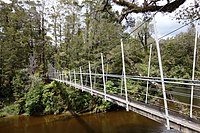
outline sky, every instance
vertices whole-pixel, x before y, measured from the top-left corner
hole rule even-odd
[[[183,25],[177,22],[179,21],[175,20],[174,15],[175,17],[174,13],[165,14],[161,13],[157,13],[155,17],[156,19],[156,25],[158,33],[158,37],[164,36],[165,35],[171,31],[176,29],[182,26]],[[181,29],[176,32],[165,37],[166,38],[171,37],[177,34],[178,33],[187,31],[187,28],[189,27],[185,27]],[[193,0],[186,0],[186,1],[183,5],[183,6],[187,6],[191,3],[195,1]],[[114,5],[114,10],[119,10],[119,12],[122,8],[118,6]],[[8,2],[11,0],[3,0],[2,1]],[[197,31],[200,31],[200,28],[198,28],[199,30]],[[136,14],[131,14],[134,15]]]
[[[159,37],[163,36],[176,29],[184,25],[180,23],[175,19],[174,14],[175,13],[167,14],[157,13],[155,17],[156,21],[156,25],[158,33],[158,37]],[[186,32],[188,28],[187,26],[183,28],[165,37],[166,38],[174,36],[179,33],[182,32]]]

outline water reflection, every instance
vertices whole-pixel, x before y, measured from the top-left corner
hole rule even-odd
[[[71,113],[75,117],[68,119],[70,118],[66,119],[65,117],[55,116],[33,117],[22,116],[13,118],[0,119],[0,133],[160,133],[165,132],[166,127],[165,129],[164,125],[158,123],[146,118],[139,115],[130,111],[130,112],[123,111],[119,111],[117,112],[113,112],[94,114],[82,116],[76,116],[78,115]]]

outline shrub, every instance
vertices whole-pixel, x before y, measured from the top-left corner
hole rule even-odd
[[[19,113],[19,104],[12,104],[10,105],[5,107],[1,110],[0,117],[3,117],[9,115],[18,115]]]
[[[66,88],[65,87],[55,81],[54,81],[49,84],[44,86],[42,94],[42,103],[44,107],[44,114],[52,114],[52,113],[56,114],[61,113],[64,109],[65,111],[65,107],[67,107],[67,94],[65,90],[62,88]]]
[[[37,115],[42,114],[43,110],[44,107],[43,107],[41,99],[42,97],[42,91],[44,84],[45,83],[41,82],[40,83],[34,86],[30,89],[29,90],[26,94],[25,97],[26,101],[25,102],[25,110],[27,114],[32,115]]]

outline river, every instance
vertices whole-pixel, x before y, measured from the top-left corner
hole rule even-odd
[[[62,116],[58,115],[42,116],[38,117],[28,116],[22,116],[3,118],[0,119],[0,133],[166,133],[166,127],[162,124],[160,124],[156,122],[146,118],[131,111],[128,112],[124,111],[115,111],[117,112],[112,112],[93,114],[78,116],[74,115],[74,117],[72,118],[68,118],[63,115]]]

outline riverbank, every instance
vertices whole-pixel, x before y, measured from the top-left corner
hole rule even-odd
[[[61,114],[44,115],[36,116],[29,116],[28,114],[14,115],[7,115],[4,117],[0,118],[0,121],[6,119],[12,119],[10,120],[18,118],[21,119],[23,119],[25,117],[36,117],[34,118],[44,117],[48,119],[45,119],[45,122],[51,122],[55,121],[64,120],[76,117],[88,115],[94,114],[96,113],[90,112],[81,113],[77,113],[70,111],[66,111],[68,112],[65,112]],[[41,122],[43,122],[42,120]]]
[[[61,119],[71,118],[77,116],[89,115],[91,114],[107,112],[118,111],[124,110],[124,108],[114,104],[113,103],[111,107],[106,109],[107,110],[96,110],[98,109],[92,110],[83,110],[79,112],[73,111],[74,110],[68,111],[66,111],[59,114],[51,114],[47,115],[43,114],[39,115],[32,115],[33,117],[46,116],[51,116],[49,117],[53,119],[51,120],[57,119],[58,117],[59,121]],[[30,115],[26,113],[20,114],[18,114],[18,109],[16,108],[18,108],[17,104],[12,104],[8,106],[7,106],[0,110],[0,119],[3,118],[22,117],[25,116],[30,116]]]

